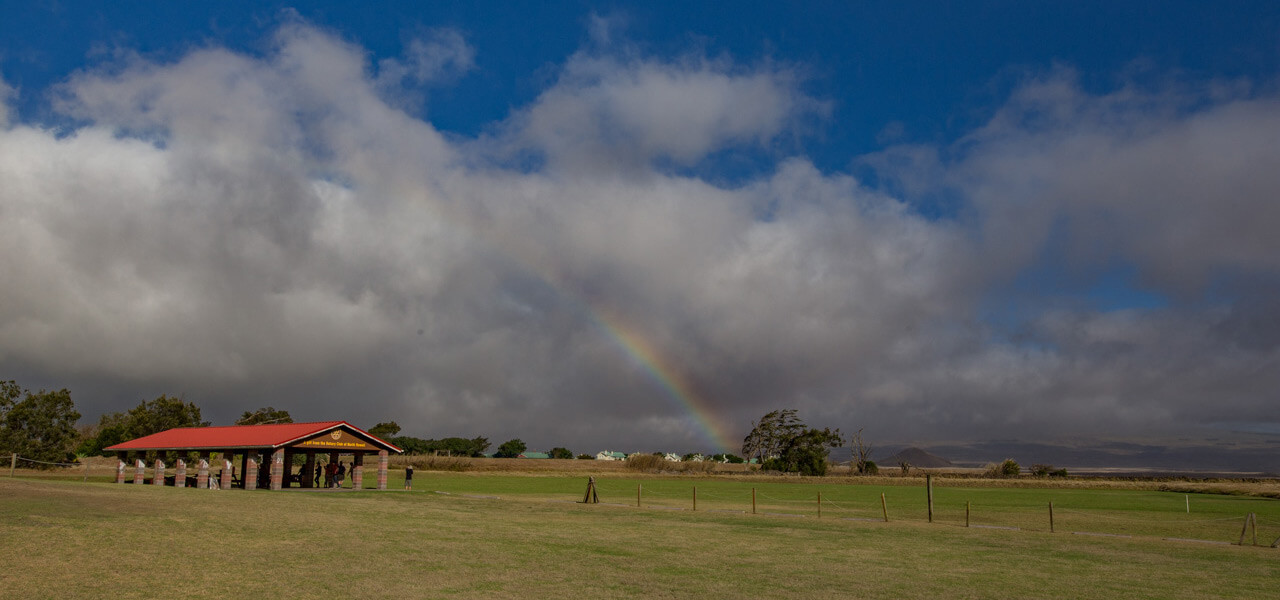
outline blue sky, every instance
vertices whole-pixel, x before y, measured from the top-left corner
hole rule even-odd
[[[69,387],[89,418],[164,393],[186,393],[218,421],[269,403],[305,419],[397,420],[415,435],[523,435],[532,445],[707,450],[745,434],[752,419],[774,408],[796,407],[815,424],[872,430],[889,443],[972,442],[990,439],[1207,439],[1250,422],[1250,440],[1274,440],[1279,349],[1276,178],[1280,10],[1272,3],[664,3],[148,3],[38,2],[7,5],[0,26],[0,175],[10,182],[0,201],[9,235],[0,303],[0,375],[34,387]],[[361,418],[342,412],[352,395],[370,398]]]

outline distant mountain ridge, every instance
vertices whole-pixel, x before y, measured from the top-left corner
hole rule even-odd
[[[953,466],[952,462],[944,458],[937,456],[917,447],[908,447],[880,461],[880,467],[885,468],[900,465],[903,461],[913,467],[924,468],[944,468]]]

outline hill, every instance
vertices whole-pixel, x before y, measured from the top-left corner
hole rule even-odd
[[[923,468],[944,468],[953,466],[952,462],[944,458],[929,453],[922,449],[915,447],[908,447],[880,461],[881,467],[895,466],[905,461],[914,467]]]

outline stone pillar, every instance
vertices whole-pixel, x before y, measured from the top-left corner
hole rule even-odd
[[[282,490],[284,463],[284,455],[285,453],[283,448],[278,448],[271,455],[270,488],[272,490]]]
[[[197,484],[197,489],[205,489],[208,487],[209,479],[209,466],[210,452],[205,451],[200,453],[198,465]]]
[[[186,471],[186,462],[183,454],[178,454],[175,461],[175,487],[181,488],[185,487]]]
[[[316,455],[315,451],[306,451],[306,460],[303,469],[303,473],[300,479],[300,484],[302,488],[314,488],[314,478],[316,463]]]
[[[234,463],[233,462],[234,453],[230,451],[223,451],[221,455],[223,467],[220,484],[221,490],[229,490],[232,488]]]
[[[164,485],[165,464],[161,458],[157,457],[154,466],[153,485],[162,486]]]
[[[246,452],[245,466],[243,472],[244,489],[249,490],[253,490],[257,488],[259,471],[259,458],[257,453]]]
[[[389,455],[387,450],[381,450],[379,453],[379,462],[377,482],[377,489],[384,492],[387,488],[388,465],[389,463]]]
[[[360,452],[356,452],[353,458],[353,464],[351,476],[352,478],[352,489],[357,490],[362,489],[363,483],[363,460],[364,454]]]
[[[134,484],[141,485],[145,483],[145,471],[146,465],[142,457],[135,457],[135,467]]]
[[[117,457],[118,461],[117,466],[116,483],[121,484],[125,483],[125,474],[127,453],[123,452],[117,452]]]

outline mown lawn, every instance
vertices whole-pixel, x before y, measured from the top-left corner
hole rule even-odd
[[[936,503],[948,506],[933,525],[923,521],[923,489],[905,486],[820,485],[707,480],[599,478],[603,506],[578,505],[586,477],[418,473],[414,492],[275,492],[213,491],[27,479],[0,479],[0,550],[7,559],[0,573],[0,596],[21,598],[308,597],[335,595],[377,598],[698,598],[789,597],[1074,598],[1270,597],[1280,576],[1280,550],[1164,540],[1161,527],[1142,524],[1156,518],[1235,518],[1220,536],[1216,527],[1177,537],[1235,538],[1244,512],[1256,511],[1269,545],[1280,521],[1276,500],[1194,496],[1188,517],[1183,495],[1154,492],[935,488]],[[1135,528],[1131,538],[1072,535],[1064,525],[1053,535],[1047,529],[1047,497],[1089,516],[1089,525],[1115,519]],[[1001,519],[1033,525],[1043,500],[1045,526],[1016,529],[963,528],[964,499],[988,513],[1012,515]],[[848,519],[879,516],[879,493],[889,500],[891,522]],[[759,514],[750,515],[750,487],[756,487]],[[644,487],[641,510],[633,507],[636,482]],[[816,518],[816,491],[824,493],[823,519]],[[699,511],[690,510],[694,484],[699,488]]]

